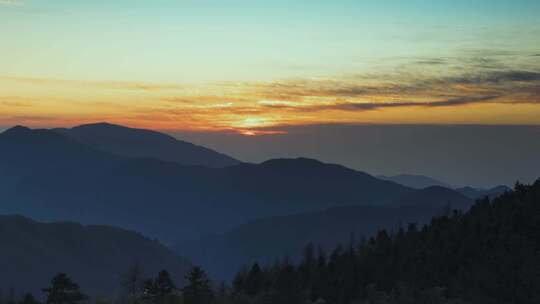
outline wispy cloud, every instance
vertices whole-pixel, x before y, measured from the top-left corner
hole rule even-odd
[[[527,123],[540,123],[535,113],[540,114],[540,69],[506,69],[500,66],[496,69],[454,70],[444,73],[418,73],[406,70],[388,74],[362,74],[323,78],[302,78],[263,82],[229,82],[199,85],[122,82],[101,82],[26,78],[0,77],[0,85],[9,90],[22,84],[16,93],[8,92],[12,97],[0,99],[0,109],[4,117],[12,117],[8,120],[24,119],[30,124],[50,124],[52,120],[64,125],[71,121],[88,122],[95,120],[108,120],[129,125],[162,129],[231,130],[247,135],[264,134],[257,131],[273,132],[272,127],[287,125],[318,124],[322,123],[397,122],[407,121],[436,123],[442,121],[452,123],[479,123],[499,121],[503,115],[506,123],[521,123],[525,118]],[[423,59],[427,62],[415,62],[416,65],[445,66],[445,60]],[[507,115],[503,109],[516,111],[523,108],[518,114]],[[529,106],[539,106],[531,113]],[[44,96],[40,92],[57,95]],[[34,96],[28,95],[36,89]],[[53,99],[56,106],[50,105]]]
[[[443,100],[422,102],[414,101],[381,102],[338,102],[334,104],[324,105],[319,105],[304,107],[292,107],[295,109],[301,111],[318,111],[331,110],[354,111],[367,111],[387,108],[410,107],[447,107],[489,102],[500,96],[491,96],[469,97],[462,97],[452,98]]]

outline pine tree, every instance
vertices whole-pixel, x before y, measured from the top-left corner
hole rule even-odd
[[[31,293],[27,293],[19,303],[22,304],[39,304],[39,303],[34,297]]]
[[[41,290],[47,294],[46,303],[49,304],[74,304],[87,299],[88,297],[81,292],[79,285],[71,280],[67,275],[63,273],[58,273],[51,281],[51,287],[45,288]]]
[[[140,292],[143,287],[143,282],[142,280],[143,272],[142,268],[138,262],[135,262],[121,277],[121,284],[127,294],[131,299],[131,300],[135,301],[137,296]]]
[[[157,303],[163,303],[166,297],[172,295],[176,288],[174,283],[170,275],[166,270],[162,270],[154,280],[150,279],[145,281],[143,289],[144,293],[144,299]]]
[[[245,288],[245,293],[248,295],[253,296],[262,291],[264,283],[264,278],[260,267],[258,263],[255,263],[252,267],[250,271],[247,276],[244,288]]]
[[[184,298],[185,304],[207,304],[212,302],[214,297],[210,284],[210,282],[205,272],[199,267],[193,267],[189,273],[186,276],[188,283],[182,290]]]

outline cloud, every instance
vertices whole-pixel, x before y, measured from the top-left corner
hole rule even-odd
[[[450,98],[450,99],[435,101],[424,102],[404,101],[393,102],[359,103],[339,103],[334,105],[322,107],[328,109],[335,109],[352,111],[359,110],[373,110],[385,108],[402,107],[444,107],[464,105],[489,102],[498,97],[499,96],[489,96],[473,97],[469,97],[463,96],[465,97]]]
[[[533,71],[515,70],[510,70],[508,71],[495,71],[481,74],[473,75],[467,75],[459,77],[449,78],[445,80],[449,83],[460,84],[478,84],[476,85],[487,84],[509,82],[531,82],[540,80],[540,72]]]
[[[475,68],[453,66],[453,58],[416,58],[410,66],[388,72],[383,71],[323,78],[310,77],[257,82],[228,82],[192,85],[188,84],[162,83],[87,81],[52,79],[0,77],[0,84],[9,89],[13,87],[13,98],[0,100],[1,105],[6,116],[41,125],[39,114],[65,125],[68,120],[78,121],[107,120],[135,126],[163,129],[232,130],[241,131],[248,135],[261,128],[285,125],[300,125],[330,123],[388,122],[473,123],[523,123],[540,123],[535,116],[536,108],[524,107],[510,107],[510,105],[540,104],[540,68],[535,66],[506,68],[494,62],[485,61],[480,57],[469,60],[477,65],[491,66],[496,68]],[[11,101],[27,101],[32,103],[24,109],[24,104]],[[481,107],[464,107],[471,105],[484,105]],[[51,106],[51,99],[56,102]]]
[[[415,62],[416,64],[425,65],[443,65],[448,63],[445,59],[441,58],[432,58],[430,59],[420,59]]]
[[[407,101],[385,102],[337,102],[333,104],[303,106],[293,105],[278,105],[282,109],[288,109],[303,112],[309,112],[329,110],[354,111],[367,111],[387,108],[408,107],[428,107],[426,108],[458,106],[471,104],[492,102],[500,96],[493,95],[495,96],[487,96],[469,97],[465,96],[434,101]],[[264,105],[268,107],[276,107],[273,105]]]
[[[505,96],[517,93],[530,92],[537,92],[540,85],[540,72],[521,70],[508,70],[504,71],[491,71],[479,73],[464,73],[456,75],[439,77],[429,76],[425,77],[407,74],[381,77],[385,80],[375,79],[371,80],[363,78],[339,79],[308,79],[254,84],[250,87],[254,94],[268,100],[282,100],[299,103],[307,100],[332,101],[339,101],[339,99],[359,99],[380,101],[402,99],[450,98],[471,97],[476,98],[486,96]],[[266,104],[266,106],[276,107],[283,107],[288,105],[280,104]]]
[[[348,79],[299,79],[274,83],[261,83],[254,85],[254,95],[265,97],[255,105],[270,111],[296,115],[293,113],[309,113],[329,111],[357,112],[378,110],[405,107],[432,108],[455,107],[476,104],[540,104],[540,72],[532,70],[498,70],[472,73],[463,73],[450,76],[426,77],[407,74],[387,77],[386,80],[375,79],[371,82],[364,77]]]

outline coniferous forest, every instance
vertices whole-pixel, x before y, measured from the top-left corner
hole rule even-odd
[[[448,211],[446,215],[433,218],[430,223],[420,227],[414,222],[390,231],[382,230],[369,239],[354,240],[327,253],[314,244],[306,247],[301,262],[294,262],[285,257],[269,265],[252,264],[238,272],[231,284],[210,281],[203,268],[194,267],[185,275],[185,286],[177,286],[166,269],[151,278],[145,277],[143,260],[127,270],[118,280],[124,291],[121,297],[113,299],[99,297],[89,300],[83,289],[66,274],[60,273],[50,280],[49,287],[44,281],[43,302],[47,304],[73,304],[86,301],[127,303],[178,304],[228,303],[232,304],[271,303],[295,304],[302,303],[369,304],[389,303],[540,303],[540,179],[531,185],[516,184],[515,189],[491,200],[487,198],[478,200],[467,212]],[[2,303],[36,304],[41,295],[28,294],[17,298],[12,291],[2,295]]]

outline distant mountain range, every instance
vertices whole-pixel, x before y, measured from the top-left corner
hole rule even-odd
[[[220,232],[255,218],[296,213],[343,205],[382,204],[414,190],[392,182],[383,181],[363,172],[304,158],[271,160],[260,164],[243,163],[223,168],[213,168],[169,162],[156,158],[134,158],[135,152],[129,157],[101,150],[102,145],[91,145],[67,135],[65,130],[33,130],[22,127],[15,127],[0,134],[0,164],[1,193],[6,200],[0,207],[4,213],[20,213],[44,220],[68,219],[89,223],[112,224],[142,232],[169,243],[184,239],[192,239],[206,234]],[[117,132],[119,127],[103,124],[98,124],[99,134]]]
[[[16,293],[32,292],[37,296],[41,295],[41,289],[48,286],[52,277],[59,272],[64,272],[80,284],[83,291],[91,295],[112,295],[121,293],[121,278],[136,262],[140,264],[146,277],[154,277],[161,269],[168,269],[179,284],[183,282],[184,274],[191,268],[191,263],[185,259],[178,256],[162,245],[137,233],[107,226],[83,226],[79,224],[66,222],[48,223],[40,223],[21,216],[0,216],[0,242],[2,246],[0,252],[0,285],[4,291],[13,287]]]
[[[426,223],[434,216],[457,209],[466,210],[473,204],[472,200],[453,190],[442,187],[434,186],[412,192],[398,199],[387,206],[348,206],[332,208],[325,210],[292,215],[267,218],[256,220],[239,226],[223,234],[205,237],[195,241],[182,242],[173,247],[175,251],[181,253],[196,263],[204,266],[215,278],[228,279],[243,265],[257,261],[265,263],[273,263],[276,259],[288,256],[293,259],[300,257],[303,249],[309,243],[322,246],[327,249],[333,248],[339,244],[346,245],[351,241],[351,237],[357,241],[361,238],[369,238],[382,228],[393,230],[397,229],[399,225],[406,226],[410,223]]]
[[[497,186],[496,186],[492,188],[486,189],[467,187],[458,188],[455,190],[470,198],[475,199],[476,199],[484,197],[492,198],[496,197],[505,192],[512,191],[509,187],[503,185]]]
[[[287,254],[295,256],[307,242],[333,245],[352,233],[358,237],[369,236],[378,229],[412,221],[423,222],[433,215],[453,208],[466,209],[474,199],[488,192],[472,188],[453,190],[437,185],[416,189],[341,166],[304,158],[271,160],[258,164],[244,163],[214,151],[186,143],[157,132],[101,123],[65,129],[31,129],[19,126],[0,133],[0,213],[25,215],[40,220],[67,220],[90,224],[112,225],[140,232],[174,247],[177,253],[205,266],[217,277],[226,277],[247,261],[254,259],[270,259]],[[492,194],[503,189],[498,188],[488,193]]]
[[[428,187],[437,186],[448,188],[453,188],[453,187],[443,182],[433,178],[421,175],[401,174],[400,175],[390,176],[380,175],[376,177],[383,180],[392,181],[405,186],[416,189],[423,189]],[[488,189],[468,187],[463,187],[455,188],[455,190],[469,198],[474,199],[481,198],[486,196],[492,198],[511,190],[508,186],[500,185]]]

